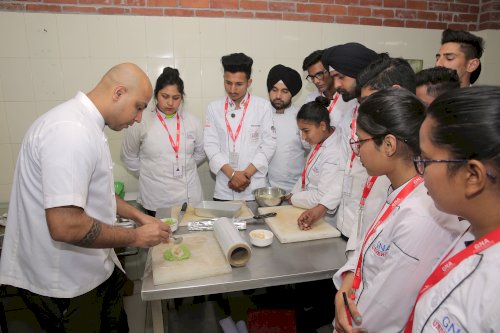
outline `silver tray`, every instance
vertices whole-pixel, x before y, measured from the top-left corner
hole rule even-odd
[[[238,202],[212,201],[202,201],[194,206],[194,211],[197,216],[206,217],[223,217],[232,218],[238,215],[244,203]]]

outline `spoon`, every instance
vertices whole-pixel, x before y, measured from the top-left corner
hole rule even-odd
[[[183,239],[183,237],[181,236],[177,236],[171,235],[172,240],[173,238],[174,244],[174,245],[178,245],[178,244],[182,243]]]

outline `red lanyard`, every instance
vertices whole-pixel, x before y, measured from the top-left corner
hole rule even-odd
[[[248,94],[248,97],[244,106],[243,110],[243,114],[236,131],[236,134],[233,134],[233,132],[227,118],[228,107],[229,99],[230,98],[226,97],[224,113],[226,125],[227,128],[231,138],[233,142],[233,152],[235,149],[235,143],[239,135],[243,122],[250,100],[250,94]]]
[[[387,218],[398,205],[419,185],[423,182],[423,178],[417,175],[409,181],[393,200],[383,213],[382,216],[379,212],[378,218],[370,227],[367,231],[361,249],[358,260],[353,282],[352,288],[356,290],[358,289],[362,281],[361,272],[364,251],[369,239],[386,220]],[[355,297],[354,293],[350,295],[352,299]]]
[[[357,105],[354,110],[353,115],[351,122],[351,137],[354,141],[356,138],[356,124],[358,107]],[[356,155],[353,150],[351,157],[349,166],[349,170],[351,170],[353,165],[353,162],[356,156]]]
[[[180,120],[178,112],[176,114],[176,123],[177,121],[176,130],[176,140],[175,144],[163,117],[157,109],[156,112],[158,118],[166,130],[167,131],[171,146],[176,154],[176,159],[178,159],[178,155],[180,139]]]
[[[307,162],[302,172],[302,190],[305,190],[305,186],[306,174],[307,170],[313,159],[319,150],[320,146],[321,148],[321,143],[318,143],[314,149],[309,156],[307,160]]]
[[[332,112],[335,105],[340,95],[339,93],[335,93],[335,96],[330,104],[328,108],[328,112],[330,113]]]
[[[360,205],[362,209],[365,206],[366,200],[372,189],[374,184],[376,181],[378,177],[379,176],[370,176],[372,177],[368,177],[363,190],[362,195],[360,202]]]
[[[471,256],[479,253],[494,245],[500,241],[500,227],[497,228],[483,237],[473,243],[449,259],[448,260],[444,259],[436,269],[431,274],[421,288],[416,299],[415,305],[411,313],[404,332],[407,333],[411,333],[413,324],[415,307],[418,301],[422,295],[440,281],[464,260]]]

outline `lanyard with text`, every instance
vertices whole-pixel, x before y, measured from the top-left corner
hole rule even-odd
[[[431,288],[440,281],[451,271],[456,267],[464,260],[471,256],[479,253],[494,245],[500,241],[500,226],[494,230],[468,246],[464,249],[449,259],[443,260],[440,264],[431,274],[423,285],[418,294],[415,304],[415,306],[420,298],[427,290]],[[408,321],[404,333],[410,333],[412,330],[414,315],[414,307]]]
[[[379,176],[369,176],[365,184],[364,188],[362,192],[362,196],[360,202],[360,207],[363,209],[365,205],[366,201],[366,200],[372,189],[374,184],[376,181],[378,177]]]
[[[328,112],[331,113],[334,107],[337,102],[337,99],[338,101],[340,95],[339,93],[335,93],[335,97],[334,98],[331,102],[328,108]]]
[[[354,110],[353,115],[351,122],[351,139],[355,140],[356,138],[356,124],[358,107],[357,105]],[[354,158],[355,160],[356,155],[353,150],[351,155],[349,167],[349,172],[351,171],[353,164]]]
[[[248,97],[243,109],[243,114],[241,119],[239,123],[235,134],[233,134],[233,132],[227,118],[228,106],[229,102],[229,98],[227,96],[226,98],[224,112],[225,120],[228,131],[233,142],[233,151],[235,151],[235,143],[239,135],[247,109],[248,106],[250,101],[250,94],[248,94]]]
[[[362,279],[361,274],[363,258],[363,254],[368,241],[371,237],[377,230],[379,226],[381,226],[396,207],[419,185],[423,182],[423,178],[417,175],[411,179],[397,195],[392,201],[385,211],[379,213],[379,217],[375,221],[369,228],[366,233],[361,249],[358,260],[353,282],[352,289],[357,290],[361,283]],[[354,299],[355,295],[353,292],[350,297]]]
[[[308,168],[318,151],[321,146],[321,143],[318,143],[314,149],[311,153],[303,170],[302,173],[301,178],[302,176],[302,190],[305,190],[305,186],[306,174]]]
[[[156,113],[158,118],[166,130],[168,134],[171,146],[176,154],[176,159],[178,159],[179,146],[180,140],[180,120],[178,112],[177,111],[176,118],[176,140],[175,144],[163,117],[157,108]]]

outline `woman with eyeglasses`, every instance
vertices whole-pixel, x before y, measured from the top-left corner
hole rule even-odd
[[[373,222],[358,240],[358,246],[354,254],[348,261],[334,276],[334,282],[338,290],[335,300],[335,327],[338,332],[400,332],[404,328],[420,287],[446,249],[467,227],[466,222],[460,223],[457,217],[440,212],[435,207],[425,188],[422,178],[417,174],[412,159],[420,154],[418,137],[420,127],[425,117],[425,107],[414,94],[402,88],[390,88],[376,93],[367,98],[360,106],[357,121],[357,141],[351,141],[352,148],[360,157],[362,163],[371,177],[385,175],[391,182],[386,202]],[[348,308],[344,304],[344,292],[348,299]],[[352,314],[352,320],[348,317],[347,313]],[[356,330],[352,327],[363,327]]]
[[[330,120],[327,108],[330,102],[327,98],[320,96],[314,101],[304,104],[300,109],[296,117],[302,139],[311,145],[311,149],[300,177],[290,193],[286,198],[296,207],[308,209],[319,206],[325,211],[336,209],[339,205],[342,193],[342,183],[344,168],[347,162],[347,152],[340,129],[336,129],[330,126]],[[305,214],[301,214],[297,222],[301,230],[307,230],[311,228],[311,221],[304,219]]]
[[[449,251],[425,282],[420,290],[414,314],[410,318],[405,332],[433,332],[437,331],[456,332],[500,332],[500,190],[500,87],[477,86],[449,92],[438,97],[430,106],[425,120],[420,130],[420,140],[421,154],[415,161],[416,170],[424,177],[426,187],[437,208],[444,212],[461,216],[471,223],[470,233],[465,234]]]

